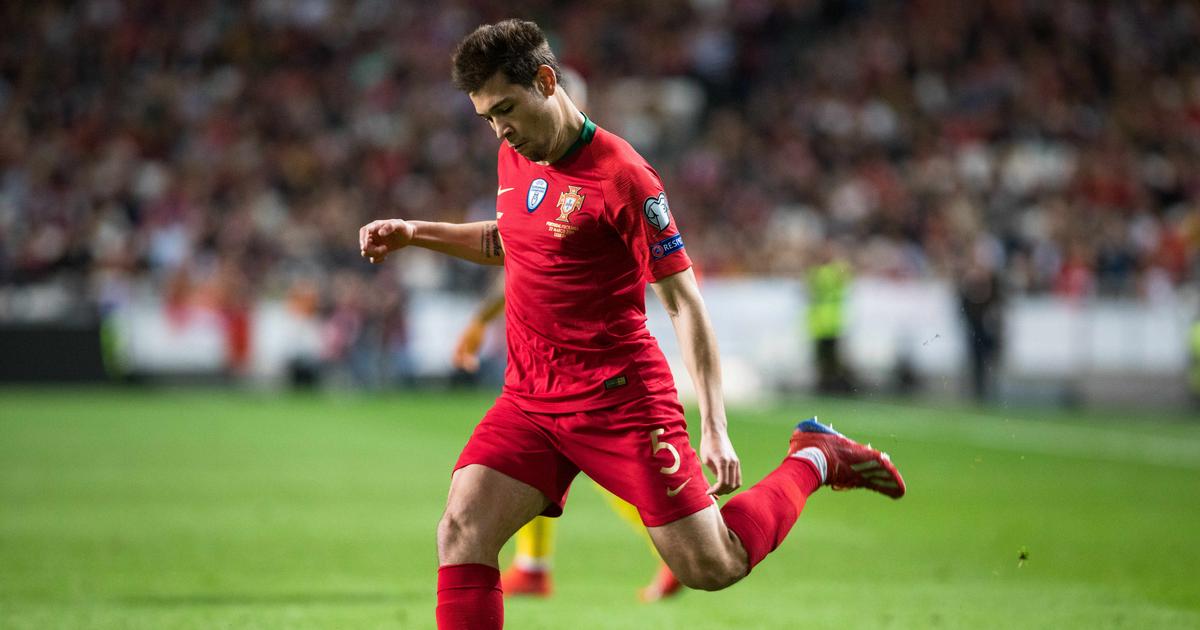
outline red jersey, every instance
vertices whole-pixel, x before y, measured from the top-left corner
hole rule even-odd
[[[502,143],[498,156],[497,222],[505,251],[507,362],[504,392],[527,411],[545,413],[580,411],[619,404],[650,393],[675,392],[672,376],[664,356],[646,326],[645,285],[691,267],[658,175],[627,142],[586,119],[580,138],[564,157],[549,165],[538,165]]]

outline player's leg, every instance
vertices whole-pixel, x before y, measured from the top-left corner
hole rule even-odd
[[[717,506],[713,504],[695,513],[662,526],[647,528],[664,560],[681,582],[690,588],[702,590],[717,590],[727,587],[744,577],[749,571],[748,555],[739,539],[726,525]]]
[[[497,553],[515,531],[546,508],[550,502],[542,492],[522,482],[482,465],[467,465],[454,473],[446,509],[438,526],[437,537],[439,563],[437,621],[439,630],[500,629],[503,625],[503,609]]]
[[[808,496],[824,483],[840,487],[868,487],[895,497],[904,492],[900,476],[882,453],[852,441],[813,421],[801,423],[793,434],[788,454],[777,468],[752,487],[732,498],[720,511],[704,493],[706,484],[698,457],[689,444],[683,412],[677,401],[653,397],[628,405],[589,413],[589,420],[578,429],[559,435],[567,455],[602,486],[637,506],[664,561],[687,587],[711,590],[723,588],[743,577],[783,540],[799,516]]]
[[[544,511],[550,502],[540,490],[502,473],[482,465],[469,465],[454,471],[447,505],[438,527],[438,556],[441,565],[474,563],[498,568],[498,553],[505,543],[519,528]]]
[[[502,628],[503,608],[497,553],[515,531],[538,514],[556,515],[561,513],[567,490],[578,469],[559,453],[535,419],[524,413],[502,397],[477,426],[456,464],[446,509],[438,528],[438,553],[439,557],[437,618],[439,630]]]
[[[820,487],[821,479],[818,470],[807,461],[789,457],[778,467],[755,485],[731,498],[721,510],[714,505],[694,514],[648,530],[665,561],[685,585],[702,590],[717,590],[729,586],[748,574],[753,567],[780,544],[798,518],[808,497]]]
[[[538,516],[517,531],[515,537],[516,551],[511,566],[502,573],[501,580],[504,593],[509,596],[518,595],[549,596],[552,591],[551,571],[556,523],[555,519]]]
[[[706,590],[717,590],[730,585],[743,577],[782,542],[798,518],[808,497],[822,485],[831,485],[834,489],[867,488],[895,498],[903,496],[905,490],[903,480],[886,454],[853,441],[812,419],[801,423],[793,434],[788,455],[775,470],[749,489],[735,496],[720,511],[713,507],[649,530],[664,559],[685,585]]]
[[[544,567],[552,557],[554,552],[554,539],[556,520],[547,517],[537,516],[518,531],[516,541],[516,552],[518,559],[523,557],[537,566]]]

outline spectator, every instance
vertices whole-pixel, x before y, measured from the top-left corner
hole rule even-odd
[[[538,17],[593,86],[594,120],[638,141],[638,148],[660,165],[699,264],[712,274],[793,272],[812,231],[849,236],[870,248],[862,273],[955,279],[962,233],[985,233],[1004,245],[1006,267],[996,270],[1022,292],[1152,297],[1155,292],[1196,282],[1198,244],[1188,233],[1200,212],[1200,11],[1194,3],[1034,2],[915,3],[886,0],[859,3],[773,2],[635,3],[603,0],[552,7],[538,2]],[[140,284],[169,295],[180,267],[200,278],[216,260],[236,260],[245,273],[239,295],[280,297],[291,268],[320,269],[319,287],[344,274],[372,274],[354,255],[355,226],[384,210],[410,217],[456,219],[440,209],[478,206],[494,157],[495,143],[447,81],[449,48],[469,28],[499,16],[489,2],[465,0],[446,5],[356,1],[155,3],[96,0],[80,3],[9,3],[0,40],[0,292],[33,285],[59,285],[88,304],[64,302],[63,312],[110,306]],[[484,280],[449,266],[432,275],[445,286],[474,287]],[[780,225],[808,227],[772,233]]]

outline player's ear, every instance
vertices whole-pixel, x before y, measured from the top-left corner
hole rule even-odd
[[[548,65],[543,64],[539,66],[534,82],[540,93],[545,97],[553,95],[557,88],[557,77],[554,70]]]

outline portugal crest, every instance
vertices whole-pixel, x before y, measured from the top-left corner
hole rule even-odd
[[[557,205],[560,211],[557,221],[567,223],[569,223],[569,215],[580,207],[584,200],[584,195],[579,194],[581,187],[573,186],[568,186],[568,191],[561,193]]]

